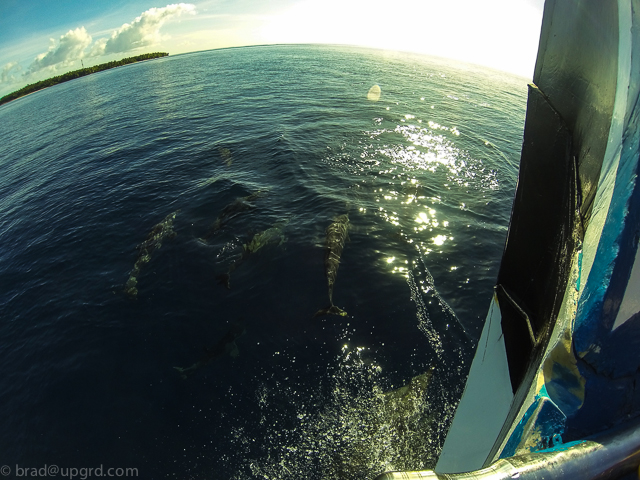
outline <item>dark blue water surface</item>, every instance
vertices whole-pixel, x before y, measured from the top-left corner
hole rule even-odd
[[[279,46],[219,50],[169,57],[113,69],[52,87],[0,107],[0,463],[11,466],[136,467],[140,478],[249,479],[365,479],[387,469],[418,469],[433,466],[459,397],[489,303],[506,234],[516,179],[525,107],[526,81],[506,74],[420,56],[341,47]],[[347,317],[313,315],[329,304],[324,265],[324,232],[336,216],[349,213],[350,227],[333,293],[334,303],[348,312]],[[177,210],[173,229],[137,268],[137,297],[125,294],[125,285],[154,226]],[[241,261],[243,245],[274,224],[281,234]],[[237,212],[223,215],[223,229],[210,228],[228,204],[260,191]],[[188,367],[207,354],[213,359],[185,381],[173,367]],[[433,370],[429,386],[388,393]],[[231,270],[229,290],[216,278]],[[372,86],[380,86],[380,99],[366,97]]]

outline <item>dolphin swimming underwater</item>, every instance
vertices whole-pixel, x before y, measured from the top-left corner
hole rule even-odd
[[[313,316],[318,316],[328,314],[347,316],[347,312],[334,305],[332,300],[333,290],[340,262],[341,255],[348,235],[349,221],[348,214],[344,214],[335,218],[333,222],[327,227],[325,245],[326,250],[325,257],[325,270],[327,278],[328,288],[328,294],[330,302],[329,307],[320,310]]]
[[[212,349],[207,349],[205,355],[199,360],[187,368],[175,367],[173,368],[178,371],[183,379],[187,379],[191,375],[200,368],[205,366],[215,359],[223,355],[228,354],[233,357],[237,357],[239,353],[235,340],[241,336],[246,332],[245,327],[241,324],[237,323],[233,323],[227,332],[216,344]]]
[[[148,235],[145,241],[136,247],[140,251],[135,264],[125,285],[124,292],[132,298],[136,298],[138,293],[137,286],[138,281],[137,278],[143,265],[149,262],[152,254],[154,250],[162,247],[162,241],[166,238],[172,239],[177,235],[173,228],[173,223],[180,209],[168,215],[160,222],[154,226]]]
[[[242,255],[229,266],[227,273],[218,276],[219,283],[224,284],[229,290],[230,286],[230,274],[243,262],[250,256],[269,244],[275,244],[280,245],[286,241],[284,234],[284,228],[289,222],[289,220],[277,222],[271,227],[254,235],[250,241],[243,245]]]
[[[200,239],[205,242],[219,231],[228,220],[240,213],[255,207],[251,202],[263,195],[264,191],[259,190],[245,197],[239,197],[224,207],[214,222],[210,226],[205,235]]]

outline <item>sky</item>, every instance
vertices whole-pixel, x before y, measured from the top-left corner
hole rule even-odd
[[[84,0],[0,0],[0,97],[28,84],[73,70],[139,54],[160,51],[175,54],[236,46],[293,43],[346,44],[440,56],[486,66],[532,79],[538,45],[544,0],[206,0],[171,4],[156,0],[103,0],[96,2]]]

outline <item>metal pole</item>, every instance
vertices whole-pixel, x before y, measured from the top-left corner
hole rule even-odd
[[[586,439],[556,446],[547,450],[501,459],[486,468],[472,472],[449,474],[440,474],[433,471],[398,472],[389,472],[378,476],[375,480],[508,480],[516,479],[521,480],[614,480],[637,469],[640,464],[640,419],[636,419],[620,427]]]

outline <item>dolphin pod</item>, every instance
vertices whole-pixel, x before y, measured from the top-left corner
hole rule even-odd
[[[245,327],[241,324],[237,323],[233,323],[230,328],[226,333],[216,344],[212,349],[207,350],[204,356],[199,360],[187,368],[175,367],[173,368],[178,371],[183,379],[187,379],[191,375],[200,368],[205,366],[215,359],[223,355],[228,354],[233,357],[237,357],[239,353],[235,340],[246,332]]]
[[[138,281],[137,278],[143,265],[149,262],[152,254],[154,250],[161,247],[162,241],[166,238],[171,239],[177,235],[173,228],[173,223],[180,209],[168,215],[159,223],[154,226],[143,243],[137,246],[139,253],[133,268],[125,285],[124,292],[132,298],[136,298],[138,293],[137,286]]]
[[[328,288],[329,306],[316,312],[315,317],[328,314],[344,316],[348,313],[333,303],[333,291],[345,243],[348,237],[350,222],[348,213],[336,216],[326,229],[324,265]],[[134,299],[138,296],[137,283],[142,267],[149,262],[154,251],[162,246],[163,240],[173,238],[177,235],[174,229],[174,221],[181,210],[176,210],[154,225],[144,241],[137,246],[139,254],[124,286],[124,293]],[[246,243],[242,244],[242,252],[229,266],[225,274],[216,277],[229,289],[230,274],[248,258],[268,245],[280,245],[286,241],[284,231],[290,220],[286,219],[277,222],[270,227],[253,235]],[[235,340],[246,332],[243,324],[233,323],[224,336],[197,361],[188,367],[173,367],[185,380],[197,370],[207,365],[215,359],[227,354],[233,357],[239,355]],[[264,193],[258,191],[250,195],[237,198],[223,209],[210,229],[207,237],[212,235],[223,226],[225,222],[239,213],[255,207],[250,203]]]
[[[335,218],[333,222],[326,228],[325,253],[325,269],[328,285],[329,306],[316,312],[315,316],[330,314],[346,316],[347,312],[334,305],[332,300],[333,290],[340,262],[341,255],[348,235],[349,221],[348,214],[344,214]]]

